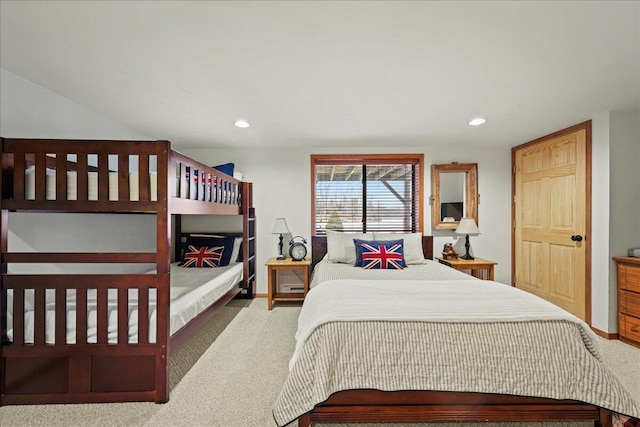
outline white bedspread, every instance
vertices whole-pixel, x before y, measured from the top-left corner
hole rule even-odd
[[[470,280],[421,281],[415,280],[384,281],[378,280],[332,280],[317,284],[307,295],[299,317],[295,351],[289,365],[290,369],[294,366],[306,341],[317,327],[326,323],[340,321],[363,321],[372,320],[395,321],[421,321],[447,323],[472,323],[513,322],[551,320],[565,320],[579,325],[595,345],[596,337],[586,323],[562,309],[536,296],[513,287],[492,281]]]

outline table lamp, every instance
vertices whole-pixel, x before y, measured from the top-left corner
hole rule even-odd
[[[283,234],[286,234],[290,232],[286,223],[285,218],[276,218],[276,220],[271,234],[279,234],[279,254],[276,259],[281,260],[285,259],[285,256],[283,254]]]
[[[475,258],[470,255],[469,251],[470,247],[469,239],[469,235],[479,235],[480,232],[473,218],[462,218],[454,233],[466,235],[465,240],[465,252],[466,252],[463,256],[459,257],[466,260],[472,260]]]

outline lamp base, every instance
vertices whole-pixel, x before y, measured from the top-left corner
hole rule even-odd
[[[467,260],[474,260],[474,256],[473,258],[470,254],[470,250],[469,235],[467,234],[465,238],[465,254],[460,258]]]
[[[284,254],[283,253],[283,236],[281,233],[279,236],[279,245],[278,243],[279,250],[279,254],[276,258],[276,260],[283,260],[286,258]]]

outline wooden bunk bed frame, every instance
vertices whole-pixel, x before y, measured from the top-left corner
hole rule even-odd
[[[149,141],[14,139],[1,138],[2,145],[0,271],[0,322],[2,343],[0,347],[0,405],[22,404],[146,401],[165,402],[169,399],[169,356],[223,306],[233,298],[253,298],[255,278],[255,215],[251,182],[243,182],[172,150],[169,141]],[[200,215],[243,215],[242,248],[243,280],[171,337],[169,333],[169,305],[170,265],[172,261],[172,222],[175,228],[174,235],[181,235],[181,214]],[[147,253],[135,252],[77,253],[8,252],[8,220],[10,211],[74,213],[138,213],[156,215],[156,251]],[[129,263],[154,264],[156,274],[7,274],[7,263]],[[107,342],[109,289],[117,289],[117,313],[118,331],[127,331],[128,289],[136,289],[138,293],[138,343],[129,343],[127,333],[118,334],[117,343]],[[97,343],[87,343],[87,289],[95,289],[97,293]],[[76,344],[66,344],[66,294],[68,290],[76,291]],[[55,344],[45,343],[46,290],[55,291]],[[24,344],[25,290],[32,290],[34,297],[34,335],[32,344]],[[189,172],[195,169],[218,185],[201,185],[201,196],[189,198]],[[139,199],[131,202],[129,192],[129,155],[137,155]],[[156,339],[149,340],[149,292],[153,288],[156,294]],[[66,171],[55,176],[56,200],[46,200],[46,168]],[[118,200],[109,199],[109,163],[117,160]],[[32,201],[25,198],[25,169],[35,165],[35,196]],[[67,171],[75,171],[77,178],[77,200],[67,200]],[[9,289],[13,296],[13,341],[8,341],[7,306]],[[88,172],[96,172],[98,179],[97,200],[88,200]],[[149,159],[157,163],[157,198],[150,192]],[[97,165],[89,166],[91,155],[97,157]]]
[[[509,421],[528,422],[573,421],[592,421],[595,427],[612,427],[612,412],[604,408],[578,401],[486,393],[451,392],[424,390],[383,391],[370,389],[360,389],[337,392],[298,419],[298,427],[308,427],[315,423],[382,422],[503,422]],[[321,260],[327,252],[326,236],[312,236],[312,267]],[[423,236],[423,250],[425,258],[433,259],[433,236]]]

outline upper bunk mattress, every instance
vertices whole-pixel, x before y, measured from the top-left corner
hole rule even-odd
[[[67,193],[64,197],[56,194],[56,170],[47,168],[46,173],[46,200],[78,200],[77,181],[77,172],[73,171],[67,171]],[[30,167],[25,172],[25,199],[30,200],[35,200],[35,167]],[[87,200],[93,201],[98,200],[98,172],[87,172],[87,183],[88,193],[86,196]],[[138,201],[140,192],[139,183],[139,176],[138,172],[131,172],[129,175],[129,201]],[[118,172],[109,172],[108,176],[109,200],[114,201],[119,200],[118,178]],[[149,193],[151,201],[157,201],[157,172],[149,172]]]

